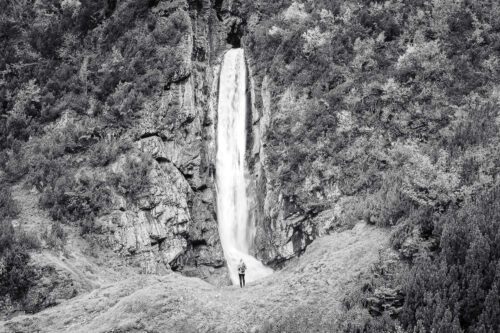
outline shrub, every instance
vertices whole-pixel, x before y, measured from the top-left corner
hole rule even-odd
[[[5,252],[15,244],[16,238],[15,231],[11,221],[3,219],[1,219],[0,222],[0,253],[4,253]]]
[[[396,332],[397,327],[394,321],[390,317],[388,314],[380,317],[372,317],[366,309],[357,306],[341,314],[339,317],[335,327],[330,329],[335,332],[344,333],[355,333],[362,332],[379,333]]]
[[[122,127],[126,128],[132,125],[132,122],[137,116],[138,111],[142,108],[143,103],[145,100],[144,95],[134,89],[134,84],[127,82],[129,83],[119,83],[112,95],[108,96],[106,107],[104,111],[104,116],[107,120],[107,121]]]
[[[29,264],[30,257],[28,252],[22,247],[16,244],[0,252],[0,296],[4,297],[8,296],[13,300],[21,300],[27,292],[31,286],[35,273],[34,269]]]
[[[46,227],[45,231],[43,232],[42,237],[50,248],[62,249],[66,241],[67,235],[59,221],[53,221],[51,225]]]
[[[402,181],[399,175],[395,174],[390,175],[386,175],[382,181],[382,184],[380,188],[372,193],[367,194],[364,199],[360,201],[357,213],[359,218],[379,226],[393,226],[397,224],[409,213],[413,206],[413,205],[401,190],[401,185]]]
[[[172,46],[176,46],[180,41],[182,37],[186,35],[191,27],[189,15],[182,9],[178,9],[166,18],[159,18],[156,23],[155,28],[153,35],[158,42],[164,44],[168,44]]]
[[[49,159],[42,155],[38,155],[30,158],[24,163],[29,163],[28,173],[26,179],[26,184],[35,187],[39,190],[43,190],[47,187],[53,186],[54,183],[68,173],[70,165],[68,161],[62,158],[53,159]]]
[[[40,104],[39,105],[40,97],[40,89],[35,79],[32,79],[21,88],[18,92],[13,106],[8,115],[6,122],[6,128],[13,137],[23,140],[27,140],[30,134],[30,124],[33,118],[37,115]]]
[[[131,148],[131,140],[124,138],[120,138],[116,139],[105,139],[100,141],[91,148],[89,158],[89,163],[94,167],[101,167],[106,166],[115,161],[118,157]]]
[[[9,157],[8,153],[4,150],[0,150],[0,169],[5,169],[6,167],[7,162],[9,158]]]
[[[21,152],[11,151],[10,154],[7,154],[8,157],[5,163],[5,169],[6,175],[8,180],[12,181],[16,181],[25,175],[29,169],[24,159],[24,154]]]
[[[132,199],[137,199],[140,194],[145,192],[150,184],[149,175],[152,164],[152,157],[146,154],[142,153],[138,156],[132,156],[134,157],[127,156],[123,164],[121,172],[113,174],[109,177],[110,181],[118,191],[120,193]]]
[[[117,40],[129,29],[135,25],[135,19],[139,16],[143,16],[146,12],[148,10],[149,0],[131,0],[125,1],[119,3],[110,19],[105,22],[103,34],[103,44],[108,46],[113,44]]]
[[[34,235],[15,229],[11,223],[11,219],[16,217],[19,211],[17,206],[11,196],[10,189],[4,185],[0,185],[0,284],[0,297],[8,296],[13,300],[20,300],[26,293],[31,285],[31,281],[35,274],[33,269],[29,264],[30,256],[27,249],[35,249],[39,247],[39,243]]]
[[[15,201],[12,197],[10,189],[5,185],[0,183],[0,221],[9,220],[16,217],[19,212],[19,208]]]
[[[56,180],[60,179],[64,175],[70,173],[72,166],[77,166],[76,159],[68,159],[68,155],[81,153],[85,151],[97,141],[96,124],[93,120],[87,121],[83,120],[79,121],[68,120],[64,127],[50,130],[42,136],[31,140],[17,153],[13,153],[7,164],[7,172],[14,181],[27,173],[26,183],[31,186],[35,186],[38,190],[42,190],[48,186],[53,186]]]
[[[45,190],[40,200],[40,204],[49,211],[52,217],[57,220],[65,222],[75,222],[80,225],[84,221],[93,221],[94,218],[105,210],[109,206],[110,194],[105,182],[95,179],[90,176],[86,177],[82,177],[77,180],[70,176],[64,176],[56,181],[54,186]]]
[[[19,229],[17,230],[16,231],[16,242],[20,244],[24,249],[29,250],[37,250],[41,248],[41,242],[36,232],[34,231],[28,231],[20,229]]]

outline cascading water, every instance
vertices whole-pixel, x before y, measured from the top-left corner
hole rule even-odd
[[[249,224],[245,174],[246,120],[246,70],[243,49],[231,49],[224,56],[220,77],[218,109],[217,144],[216,169],[217,203],[218,222],[221,241],[228,267],[231,280],[235,285],[239,282],[237,268],[240,258],[244,261],[247,267],[246,282],[250,282],[263,277],[272,273],[271,269],[266,267],[249,253],[255,232],[255,225]]]

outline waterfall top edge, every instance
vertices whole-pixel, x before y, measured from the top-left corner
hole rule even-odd
[[[225,55],[232,54],[232,53],[239,54],[239,53],[244,54],[244,49],[242,48],[232,48],[228,50],[227,50],[225,54]]]

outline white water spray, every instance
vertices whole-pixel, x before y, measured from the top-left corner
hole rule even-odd
[[[250,282],[271,274],[272,270],[266,267],[249,253],[255,231],[255,226],[249,223],[245,175],[246,120],[246,70],[243,49],[231,49],[224,56],[220,77],[218,111],[217,142],[216,171],[217,201],[217,207],[219,230],[221,241],[233,285],[239,283],[237,268],[240,258],[244,261],[247,267],[246,282]]]

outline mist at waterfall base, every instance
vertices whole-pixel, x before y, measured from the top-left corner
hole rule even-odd
[[[217,142],[216,171],[217,201],[217,211],[220,237],[231,280],[235,284],[239,284],[239,279],[237,269],[240,259],[244,261],[247,267],[245,278],[246,282],[251,282],[271,274],[272,270],[264,265],[250,254],[250,248],[255,235],[255,226],[249,223],[245,175],[246,120],[246,69],[243,49],[231,49],[225,54],[222,65],[220,77],[218,109]]]

